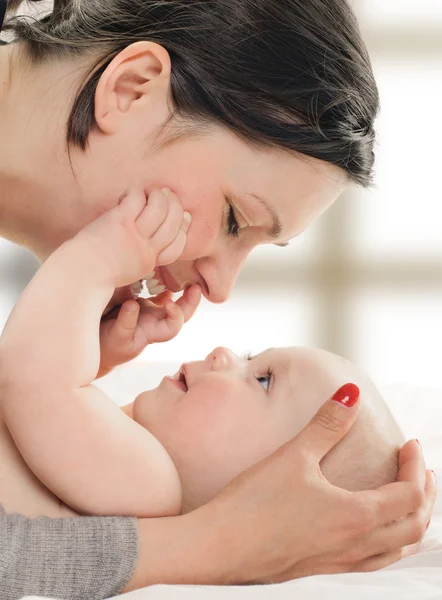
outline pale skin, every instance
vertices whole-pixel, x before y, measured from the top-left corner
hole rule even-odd
[[[327,396],[349,379],[359,382],[365,405],[345,440],[354,453],[368,457],[361,460],[354,456],[358,471],[368,468],[381,470],[402,439],[393,421],[385,418],[386,407],[367,378],[343,358],[316,349],[298,348],[270,349],[254,357],[240,358],[226,348],[217,348],[203,360],[184,364],[174,377],[165,377],[157,388],[144,392],[120,411],[105,394],[92,385],[99,366],[99,320],[114,287],[140,276],[145,270],[174,259],[182,249],[187,228],[176,196],[167,190],[152,193],[148,202],[141,191],[125,197],[119,205],[58,249],[43,266],[17,304],[7,324],[0,343],[4,372],[0,406],[5,424],[29,469],[18,462],[6,431],[0,439],[4,447],[0,476],[4,484],[0,501],[7,510],[31,516],[72,516],[77,512],[103,515],[166,516],[189,512],[212,500],[238,474],[270,455],[305,427]],[[178,333],[197,305],[200,291],[194,286],[176,304],[169,300],[161,307],[145,302],[145,335],[150,344],[167,340]],[[321,464],[321,472],[335,483],[338,476],[344,489],[364,489],[356,479],[350,480],[351,465],[337,467],[343,458],[331,452]],[[122,348],[136,335],[137,303],[133,301],[120,336]],[[34,474],[48,489],[35,487]]]
[[[74,238],[60,247],[44,264],[19,301],[4,330],[0,344],[4,371],[1,406],[4,420],[20,452],[36,476],[60,499],[76,511],[106,515],[160,516],[178,514],[181,509],[181,487],[174,464],[160,443],[110,402],[108,397],[91,384],[96,377],[100,362],[99,331],[100,318],[115,289],[139,278],[157,264],[173,260],[180,254],[185,238],[183,212],[176,197],[167,192],[152,192],[148,205],[143,191],[127,195],[117,207],[94,222]],[[200,290],[195,286],[188,289],[178,302],[166,301],[162,315],[154,305],[145,324],[145,332],[149,343],[160,342],[174,336],[193,312],[199,300]],[[19,382],[16,376],[17,352],[21,353],[26,345],[28,353],[22,359],[31,366],[26,375],[26,387],[29,391],[28,401],[18,403],[16,393],[8,391]],[[22,334],[26,329],[33,338],[48,341],[47,351],[42,353],[36,344],[26,344]],[[49,389],[42,389],[43,379],[51,381]],[[44,450],[35,452],[45,438]],[[64,438],[64,451],[59,445]]]
[[[16,446],[31,471],[63,505],[53,502],[44,512],[49,516],[72,516],[67,507],[81,513],[162,517],[188,512],[214,499],[231,480],[252,465],[269,456],[308,423],[323,396],[353,373],[344,360],[324,353],[311,356],[307,350],[272,350],[247,361],[220,347],[203,361],[183,365],[180,378],[165,378],[157,389],[139,395],[133,404],[120,410],[93,383],[100,365],[99,332],[100,317],[116,287],[124,285],[165,262],[173,261],[184,245],[187,228],[178,200],[170,191],[153,192],[148,200],[143,192],[130,192],[118,205],[64,244],[45,262],[16,305],[0,339],[1,373],[1,413]],[[175,303],[167,299],[163,308],[146,304],[145,334],[149,344],[175,336],[199,302],[199,289],[194,285]],[[15,495],[0,498],[7,509],[33,515],[35,489],[25,485]],[[298,392],[312,402],[289,403],[287,398]],[[427,493],[435,483],[429,473],[425,482]],[[130,340],[137,326],[125,330]],[[355,436],[363,436],[363,430],[353,426]]]
[[[295,155],[254,149],[216,125],[162,147],[161,140],[180,131],[178,122],[160,130],[170,112],[170,60],[165,49],[144,41],[124,49],[112,62],[100,79],[95,100],[96,126],[90,136],[87,152],[72,148],[73,174],[64,142],[64,126],[79,77],[88,69],[87,61],[57,62],[31,67],[17,47],[0,48],[0,139],[0,211],[1,235],[29,247],[42,261],[94,218],[117,205],[122,194],[132,188],[144,190],[148,196],[155,189],[169,188],[179,199],[182,209],[193,217],[182,256],[167,268],[178,288],[197,283],[207,299],[217,302],[227,299],[239,269],[250,252],[258,243],[283,243],[304,229],[336,199],[346,184],[345,176],[330,165]],[[434,499],[434,483],[428,490],[422,454],[416,442],[409,442],[401,452],[398,483],[376,491],[352,495],[330,485],[316,476],[319,460],[344,436],[356,418],[357,406],[345,410],[328,401],[306,429],[278,452],[232,482],[215,500],[185,516],[139,520],[140,552],[138,563],[127,590],[158,582],[220,583],[282,580],[308,573],[376,569],[410,552],[410,546],[423,536]],[[104,336],[102,360],[107,369],[136,355],[142,348],[129,345],[123,357],[113,336]],[[270,233],[274,220],[257,197],[268,200],[283,225],[277,240]],[[322,545],[311,548],[312,529],[307,530],[302,511],[309,511],[318,530],[314,536]],[[226,195],[233,206],[241,233],[232,236]],[[294,460],[302,466],[295,475],[291,466]],[[263,550],[270,545],[275,549],[271,557]]]

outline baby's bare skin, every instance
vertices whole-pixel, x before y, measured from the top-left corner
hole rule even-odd
[[[100,359],[98,328],[101,316],[116,287],[124,286],[152,271],[155,265],[175,259],[185,242],[183,210],[175,196],[161,192],[153,193],[147,199],[142,191],[126,196],[118,207],[96,220],[74,238],[64,244],[44,263],[19,300],[3,332],[0,342],[2,372],[0,396],[0,411],[17,447],[30,469],[56,496],[80,513],[145,516],[161,516],[179,513],[181,506],[179,479],[172,461],[156,439],[126,415],[103,393],[91,384],[97,376]],[[162,309],[154,306],[145,321],[145,334],[151,342],[167,340],[179,331],[186,319],[187,310],[191,314],[198,304],[199,294],[187,292],[175,303],[169,300]],[[7,509],[15,512],[18,507],[8,504]]]
[[[182,211],[176,198],[163,193],[152,194],[148,202],[143,193],[124,198],[121,205],[89,225],[72,240],[61,246],[44,264],[19,301],[6,326],[0,342],[4,373],[0,393],[0,408],[4,416],[2,431],[4,496],[0,500],[8,511],[26,515],[69,516],[80,513],[164,516],[189,511],[211,500],[235,477],[294,437],[309,422],[323,399],[349,380],[359,384],[367,406],[372,395],[351,365],[340,358],[317,350],[273,349],[246,362],[221,348],[203,360],[186,365],[187,381],[183,392],[177,381],[166,377],[157,389],[136,397],[133,415],[117,408],[103,392],[91,385],[97,375],[100,355],[99,322],[115,287],[122,286],[148,272],[178,243],[177,253],[183,244]],[[152,343],[174,337],[199,300],[188,289],[177,303],[147,307],[144,333]],[[346,439],[363,438],[362,414]],[[353,483],[344,479],[350,463],[346,462],[340,487],[349,488]],[[373,438],[363,445],[375,450],[373,423],[368,425]],[[125,342],[120,331],[116,334],[117,348]],[[124,326],[133,318],[129,315],[123,319]],[[327,457],[323,465],[327,477]]]
[[[32,518],[39,516],[44,516],[52,518],[77,516],[77,513],[65,505],[51,492],[41,482],[28,467],[16,447],[9,433],[3,420],[0,415],[0,503],[8,513],[19,513]]]

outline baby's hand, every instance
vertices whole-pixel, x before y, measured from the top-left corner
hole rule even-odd
[[[198,306],[201,296],[201,290],[196,284],[186,288],[182,296],[175,303],[171,298],[171,292],[167,291],[156,297],[154,301],[146,299],[131,300],[124,302],[120,308],[110,312],[101,323],[100,332],[100,349],[101,357],[98,377],[104,376],[115,367],[131,360],[140,354],[149,343],[168,341],[177,335],[185,322],[192,317]]]
[[[109,275],[115,288],[125,286],[143,278],[148,273],[154,270],[155,266],[169,264],[178,259],[184,249],[191,218],[183,209],[176,195],[167,189],[151,191],[148,199],[143,191],[131,191],[120,201],[119,205],[104,214],[87,226],[76,236],[87,243],[93,256],[98,257],[100,268]]]

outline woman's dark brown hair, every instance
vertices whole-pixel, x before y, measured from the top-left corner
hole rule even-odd
[[[67,142],[85,149],[90,131],[95,127],[94,96],[99,78],[112,59],[129,44],[142,40],[156,41],[168,50],[172,63],[171,87],[176,114],[193,121],[218,123],[250,142],[266,147],[276,147],[297,152],[326,161],[346,171],[352,181],[365,185],[369,184],[373,167],[374,121],[378,108],[378,94],[369,59],[353,13],[346,0],[55,0],[53,13],[39,21],[24,17],[11,18],[5,26],[14,32],[15,40],[24,43],[31,59],[38,62],[73,56],[91,56],[91,69],[73,104],[67,128]],[[20,5],[16,0],[10,0],[9,5]]]

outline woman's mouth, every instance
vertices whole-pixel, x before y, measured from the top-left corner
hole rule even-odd
[[[138,297],[142,293],[143,287],[143,281],[150,296],[157,296],[167,290],[173,293],[180,292],[193,283],[187,281],[182,284],[178,283],[176,279],[171,274],[167,268],[163,266],[164,267],[156,267],[154,271],[145,276],[142,280],[136,282],[130,286],[134,295]],[[204,278],[200,277],[198,284],[201,288],[203,294],[208,300],[209,296],[208,287]]]
[[[175,280],[170,274],[166,268],[162,267],[157,267],[154,271],[148,274],[144,279],[148,291],[151,296],[155,296],[163,292],[167,289],[174,293],[181,291],[182,287]]]
[[[164,282],[160,276],[156,274],[156,270],[147,275],[144,279],[146,287],[148,291],[151,296],[155,296],[165,291],[167,287]]]

